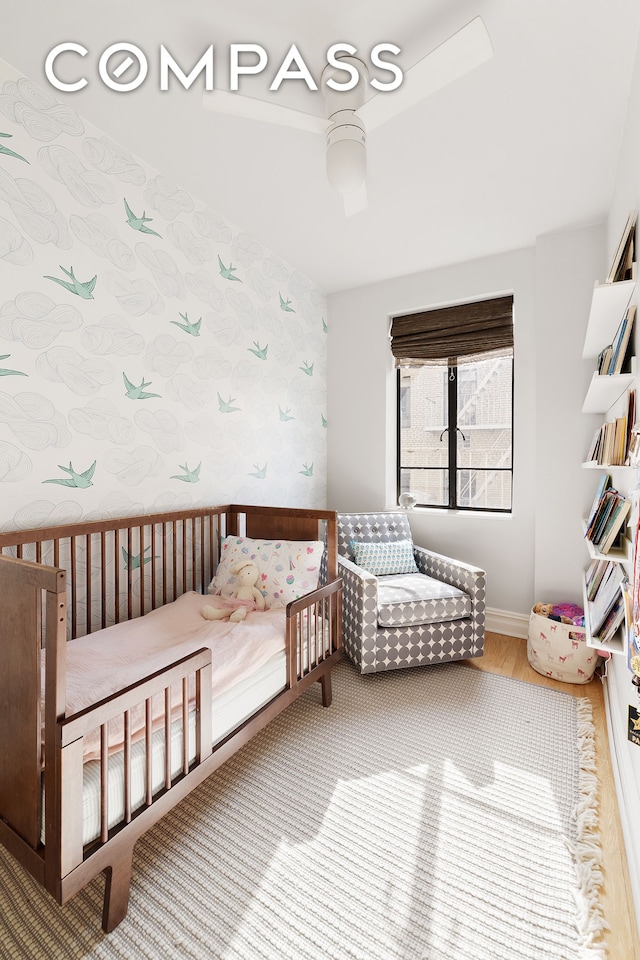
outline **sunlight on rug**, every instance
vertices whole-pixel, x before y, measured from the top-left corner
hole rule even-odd
[[[555,691],[452,664],[361,678],[346,662],[335,671],[333,707],[322,710],[318,691],[312,689],[158,824],[136,847],[130,909],[126,920],[107,938],[100,929],[102,880],[96,881],[64,908],[58,908],[4,851],[0,858],[0,955],[15,957],[185,957],[241,960],[604,960],[603,919],[598,896],[602,879],[598,836],[594,742],[589,702]]]

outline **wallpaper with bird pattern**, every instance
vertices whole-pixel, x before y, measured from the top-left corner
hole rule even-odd
[[[326,495],[326,344],[325,300],[317,288],[282,259],[81,118],[74,110],[0,60],[0,526],[10,529],[232,501],[323,508]]]

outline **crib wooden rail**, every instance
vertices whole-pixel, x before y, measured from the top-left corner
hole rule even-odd
[[[153,754],[152,746],[153,732],[151,700],[160,693],[164,699],[163,725],[165,758],[164,785],[157,793],[169,791],[176,780],[187,775],[190,768],[203,762],[211,753],[211,650],[202,648],[109,697],[59,722],[58,739],[62,755],[62,811],[74,810],[74,816],[66,816],[62,824],[61,873],[63,878],[82,862],[92,845],[90,840],[86,851],[83,846],[83,821],[82,812],[84,735],[100,729],[100,809],[99,813],[100,827],[99,843],[104,844],[115,833],[155,802],[152,784]],[[123,819],[109,830],[109,755],[108,722],[121,718],[124,730]],[[136,707],[144,707],[145,775],[145,796],[137,811],[132,810],[132,757],[131,714]],[[171,688],[177,684],[180,689],[180,697],[182,770],[176,778],[171,775],[171,733],[175,710],[172,705]],[[189,757],[190,676],[195,678],[195,757],[191,761]]]

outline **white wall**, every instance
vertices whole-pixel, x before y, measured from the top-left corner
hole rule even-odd
[[[534,601],[581,601],[581,572],[587,560],[579,521],[592,500],[596,479],[579,468],[598,419],[582,416],[580,411],[590,372],[580,360],[593,283],[599,271],[603,249],[603,228],[597,226],[542,236],[532,248],[388,281],[330,296],[328,498],[330,507],[341,511],[377,509],[395,503],[396,409],[395,375],[387,337],[390,315],[514,291],[514,507],[511,517],[417,509],[410,514],[415,539],[440,552],[469,560],[487,570],[488,607],[527,616]]]
[[[581,359],[594,282],[603,279],[604,227],[600,226],[553,233],[538,237],[536,244],[535,342],[536,383],[535,482],[535,570],[534,591],[536,599],[544,602],[581,601],[581,571],[588,561],[588,554],[582,537],[581,518],[586,515],[595,495],[598,476],[581,468],[594,432],[602,421],[601,415],[583,415],[580,410],[595,366]],[[518,433],[516,443],[525,439]]]

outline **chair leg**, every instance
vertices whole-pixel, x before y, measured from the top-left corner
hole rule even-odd
[[[128,907],[132,866],[133,848],[122,851],[117,862],[103,870],[106,878],[103,907],[102,927],[106,934],[112,932],[119,923],[123,920],[126,915]]]
[[[329,670],[321,676],[318,681],[321,685],[322,697],[322,703],[323,707],[329,707],[332,702],[332,686],[331,671]]]

